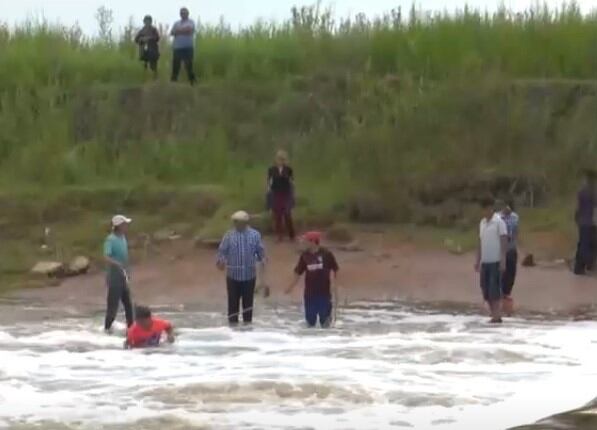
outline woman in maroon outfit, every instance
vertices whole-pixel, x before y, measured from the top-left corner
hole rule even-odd
[[[295,240],[295,235],[291,212],[294,205],[294,182],[293,170],[288,164],[288,154],[284,151],[278,151],[275,158],[275,165],[269,168],[268,173],[268,204],[272,212],[275,231],[280,241],[284,238],[284,226],[291,240]]]

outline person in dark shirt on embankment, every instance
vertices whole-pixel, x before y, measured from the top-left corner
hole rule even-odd
[[[139,46],[139,53],[140,61],[142,61],[146,70],[149,68],[153,73],[155,78],[157,78],[158,66],[158,61],[160,57],[159,46],[160,35],[158,29],[153,24],[153,20],[151,16],[147,15],[144,19],[144,27],[136,34],[135,41]]]
[[[588,169],[585,173],[585,185],[582,187],[577,196],[577,207],[575,215],[575,220],[578,227],[578,243],[574,268],[574,273],[578,275],[583,275],[588,271],[593,270],[595,262],[597,243],[597,229],[595,220],[596,188],[596,172]]]
[[[305,309],[305,318],[309,327],[315,327],[318,319],[321,327],[326,328],[330,326],[334,318],[332,314],[334,300],[337,304],[338,297],[336,289],[336,280],[339,267],[333,253],[320,246],[321,238],[321,232],[308,232],[303,237],[309,247],[303,252],[295,269],[295,276],[291,284],[286,290],[286,294],[290,294],[298,283],[301,276],[305,275],[304,303]]]
[[[288,154],[284,151],[278,151],[275,160],[275,165],[268,169],[267,183],[268,191],[268,207],[272,212],[274,228],[280,242],[284,236],[284,225],[288,235],[291,240],[295,240],[295,234],[292,216],[292,211],[294,204],[294,174],[293,170],[288,164]]]

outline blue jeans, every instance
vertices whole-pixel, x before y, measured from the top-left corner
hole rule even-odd
[[[325,328],[329,327],[331,320],[332,303],[330,297],[322,296],[318,297],[304,297],[305,313],[305,318],[309,327],[316,327],[318,318],[321,327]]]

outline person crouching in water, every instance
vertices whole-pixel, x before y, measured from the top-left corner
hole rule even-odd
[[[304,303],[306,321],[309,327],[316,327],[318,318],[322,328],[328,328],[332,322],[332,313],[333,303],[332,298],[337,301],[336,279],[339,268],[334,255],[328,250],[320,246],[321,238],[321,232],[310,232],[305,234],[303,238],[307,245],[307,249],[302,254],[295,269],[295,276],[291,284],[286,290],[286,294],[290,294],[298,283],[301,276],[305,275]]]
[[[505,270],[506,266],[506,254],[508,243],[508,234],[506,224],[495,210],[494,202],[490,199],[486,199],[481,202],[483,214],[479,229],[479,241],[475,266],[475,270],[480,273],[480,285],[483,295],[484,300],[489,304],[491,315],[491,323],[502,323],[501,301],[502,297],[501,282],[501,277]]]
[[[125,344],[125,348],[134,348],[155,347],[159,346],[162,337],[165,333],[169,343],[173,343],[175,338],[173,325],[168,321],[153,317],[150,309],[145,306],[137,306],[135,309],[135,322],[128,330]]]
[[[514,210],[514,205],[512,201],[502,202],[500,215],[502,219],[506,224],[508,236],[508,241],[506,255],[505,270],[502,276],[501,284],[502,286],[503,301],[502,308],[504,313],[508,316],[512,316],[514,304],[511,296],[517,273],[518,255],[517,249],[519,233],[519,216]]]

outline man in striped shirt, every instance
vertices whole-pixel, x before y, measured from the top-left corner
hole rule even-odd
[[[252,321],[253,302],[257,275],[257,264],[261,265],[263,273],[265,266],[265,251],[260,233],[249,226],[249,215],[243,211],[238,211],[231,217],[235,227],[224,235],[218,250],[217,267],[221,270],[227,272],[228,318],[230,325],[237,325],[239,321],[239,308],[242,301],[243,315],[243,322],[249,325]]]

